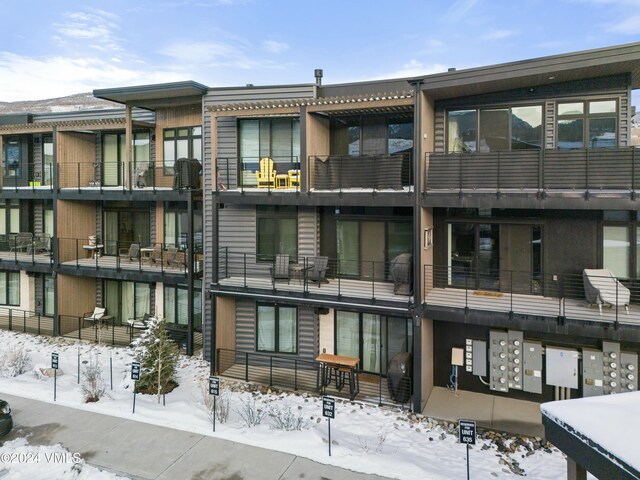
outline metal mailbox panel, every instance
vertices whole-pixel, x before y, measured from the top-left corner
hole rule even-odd
[[[523,365],[523,331],[508,330],[508,384],[510,389],[522,390],[523,386],[522,363]]]
[[[546,346],[546,383],[550,385],[574,389],[578,389],[578,354],[577,350]]]
[[[509,340],[507,332],[490,330],[489,361],[490,370],[489,375],[490,390],[508,392],[508,344]]]
[[[482,376],[487,376],[487,346],[485,341],[481,340],[472,340],[472,371],[473,375]]]
[[[587,348],[582,348],[583,361],[582,366],[582,376],[583,396],[586,397],[598,396],[603,395],[604,391],[603,354],[601,351]]]
[[[621,352],[620,359],[620,388],[621,392],[626,392],[637,391],[638,387],[638,356],[636,353],[626,352]]]
[[[604,386],[603,385],[604,394],[620,393],[620,344],[617,342],[603,341],[603,364]]]
[[[543,365],[542,344],[539,342],[524,341],[522,346],[523,352],[523,372],[523,390],[531,393],[542,394],[542,371]]]

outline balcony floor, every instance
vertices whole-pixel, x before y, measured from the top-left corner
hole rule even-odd
[[[312,296],[334,296],[390,302],[407,306],[413,300],[413,296],[394,294],[394,284],[387,282],[375,282],[346,279],[327,279],[328,283],[307,282],[306,291]],[[257,290],[264,290],[275,293],[290,293],[302,296],[305,291],[305,285],[303,279],[292,278],[288,284],[286,280],[277,280],[274,286],[270,278],[260,277],[251,277],[233,276],[219,281],[221,287],[245,288]]]
[[[515,314],[538,316],[556,317],[562,315],[570,319],[595,322],[614,323],[616,319],[622,324],[640,325],[640,306],[632,303],[629,307],[629,314],[626,313],[624,307],[612,308],[604,305],[600,316],[598,306],[589,306],[585,300],[568,298],[562,299],[532,295],[503,293],[498,296],[493,296],[494,291],[487,294],[483,291],[476,291],[453,288],[434,288],[428,292],[425,298],[425,303],[429,305],[464,309],[466,305],[473,310],[478,310],[509,313],[512,309]]]
[[[4,251],[0,253],[0,260],[4,261],[8,261],[29,263],[48,264],[52,264],[52,260],[50,254],[43,253],[33,254],[27,253],[24,251],[14,252],[10,252]]]

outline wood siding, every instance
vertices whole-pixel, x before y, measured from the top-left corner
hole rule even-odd
[[[93,202],[78,202],[58,200],[57,207],[57,213],[58,217],[57,226],[57,233],[59,249],[59,254],[58,261],[62,262],[76,259],[76,248],[75,239],[77,239],[80,246],[88,241],[89,235],[96,235],[97,217],[96,208]],[[95,290],[93,293],[95,297]]]
[[[88,185],[90,181],[93,181],[95,172],[91,165],[99,161],[96,138],[93,134],[78,133],[72,132],[58,132],[56,158],[60,167],[58,175],[59,188],[65,188],[76,187],[79,185]],[[78,173],[78,163],[80,166]]]
[[[87,312],[92,311],[97,304],[96,299],[96,279],[88,277],[80,277],[64,275],[58,275],[57,279],[58,285],[58,314],[64,316],[80,317]]]

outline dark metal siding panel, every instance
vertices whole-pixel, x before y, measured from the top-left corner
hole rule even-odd
[[[95,278],[96,288],[96,306],[103,306],[104,308],[103,289],[103,280],[99,278]]]
[[[255,320],[256,304],[253,300],[236,299],[236,350],[248,352],[252,352],[255,351],[255,338],[256,324]]]
[[[157,224],[156,215],[156,205],[154,202],[150,202],[149,207],[149,215],[150,223],[149,221],[150,231],[150,240],[151,244],[164,242],[164,239],[156,239],[156,222]]]
[[[219,210],[219,245],[221,249],[227,247],[234,252],[254,255],[256,251],[256,212],[253,206],[248,207],[231,205],[226,205],[225,208]]]
[[[310,208],[300,207],[298,213],[298,255],[301,257],[311,257],[317,255],[318,249],[318,220],[315,208]]]
[[[35,312],[39,313],[43,313],[44,309],[44,275],[39,275],[34,278],[34,302]]]
[[[33,224],[33,233],[37,235],[43,233],[44,229],[44,225],[43,218],[44,215],[43,210],[44,206],[42,201],[38,201],[34,203],[33,215],[34,213]]]
[[[203,115],[203,157],[204,161],[203,176],[203,270],[202,293],[203,305],[202,309],[203,321],[203,358],[210,360],[213,305],[211,297],[206,294],[206,289],[213,281],[217,255],[214,249],[215,230],[214,232],[216,203],[214,197],[211,193],[213,188],[212,172],[211,166],[214,159],[212,152],[211,123],[211,114],[204,108]]]
[[[619,146],[626,146],[630,145],[630,119],[629,100],[628,93],[625,91],[625,95],[620,97],[619,104],[619,118],[618,123]]]
[[[43,135],[39,134],[35,134],[33,137],[34,140],[32,144],[33,146],[32,154],[33,156],[33,172],[34,178],[43,178],[42,171],[42,162],[43,148],[42,141]]]
[[[297,86],[277,87],[243,87],[223,89],[210,89],[208,93],[205,97],[205,102],[210,103],[221,104],[243,102],[259,101],[284,99],[311,98],[314,96],[314,85],[295,85]]]
[[[543,141],[545,149],[551,149],[555,148],[555,115],[556,111],[555,106],[555,101],[546,101],[544,108],[544,137]]]
[[[103,208],[101,203],[97,202],[96,205],[96,236],[103,241],[104,241],[103,234],[103,228],[102,222],[103,212]]]

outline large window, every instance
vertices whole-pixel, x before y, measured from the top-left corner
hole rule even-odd
[[[260,352],[281,353],[297,353],[298,328],[297,327],[297,307],[285,306],[260,305],[257,306],[257,337],[256,350]]]
[[[150,243],[150,215],[148,209],[141,207],[134,209],[129,205],[106,205],[103,212],[103,240],[106,255],[116,255],[120,249],[128,249],[132,243],[138,243],[142,246],[148,246]]]
[[[43,178],[44,182],[43,185],[52,185],[54,156],[53,136],[44,136],[42,141],[43,143]]]
[[[120,133],[105,133],[102,140],[103,150],[103,184],[106,186],[115,186],[120,185],[125,175],[124,168],[124,163],[126,159],[126,133],[118,132]],[[149,140],[150,137],[149,132],[134,132],[132,141],[133,143],[133,170],[142,165],[148,165],[150,159]]]
[[[291,261],[296,261],[298,252],[297,243],[298,224],[297,217],[297,208],[293,206],[257,206],[257,254],[259,260],[270,261],[274,259],[276,254],[288,254]]]
[[[181,250],[186,250],[187,248],[189,221],[187,204],[183,202],[164,202],[164,242],[167,247],[175,247]],[[193,228],[194,230],[194,248],[197,253],[202,251],[202,202],[194,202]]]
[[[151,314],[150,308],[151,290],[150,284],[124,281],[105,280],[104,285],[104,305],[107,310],[107,315],[113,316],[116,323],[126,324],[127,320],[142,317],[145,313]]]
[[[602,267],[612,271],[615,276],[623,278],[640,278],[640,212],[634,211],[604,211],[604,221],[602,235],[603,242],[602,247]]]
[[[47,316],[53,316],[54,314],[55,283],[55,279],[50,275],[46,275],[44,278],[44,282],[43,287],[44,288],[43,295],[44,303],[43,310],[43,314]]]
[[[413,117],[409,114],[388,116],[382,115],[367,115],[332,118],[330,128],[330,151],[332,155],[347,155],[351,156],[364,155],[377,155],[406,153],[411,154],[413,145]]]
[[[373,314],[343,311],[337,310],[335,316],[335,350],[337,355],[361,359],[360,367],[363,371],[379,373],[384,373],[389,360],[399,352],[412,352],[412,328],[410,319],[382,316]]]
[[[561,149],[584,148],[611,148],[617,145],[616,129],[617,119],[617,102],[613,100],[595,100],[583,102],[573,102],[557,103],[557,148]]]
[[[202,164],[202,126],[193,126],[191,127],[183,127],[179,128],[165,129],[163,133],[163,165],[165,169],[165,173],[171,173],[176,160],[181,158],[196,159]]]
[[[18,200],[8,200],[6,201],[0,202],[0,235],[4,235],[6,237],[8,234],[20,232],[20,208]]]
[[[538,105],[521,106],[479,109],[452,110],[447,113],[447,149],[448,153],[461,152],[477,152],[504,151],[526,149],[540,149],[542,144],[542,106]]]
[[[165,285],[163,292],[164,310],[165,322],[180,325],[187,325],[188,321],[188,291],[186,287],[181,287],[169,285]],[[193,320],[194,330],[200,331],[202,323],[202,305],[201,284],[198,280],[194,285],[193,312]]]
[[[0,272],[0,305],[19,306],[20,304],[20,272]]]
[[[20,169],[22,157],[22,146],[20,137],[5,137],[3,141],[2,157],[2,161],[4,168],[5,176],[20,176]]]

